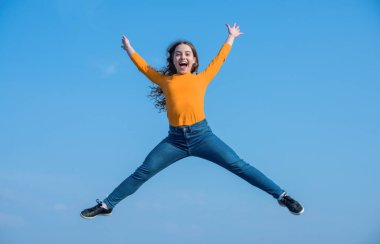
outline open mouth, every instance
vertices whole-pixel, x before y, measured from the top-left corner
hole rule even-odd
[[[184,62],[180,62],[179,65],[181,68],[184,68],[188,66],[188,63]]]

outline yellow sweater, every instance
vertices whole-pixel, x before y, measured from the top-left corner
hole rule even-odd
[[[166,98],[167,115],[170,125],[175,126],[191,125],[204,119],[205,119],[204,106],[204,98],[206,91],[208,85],[217,73],[228,55],[231,48],[231,45],[224,43],[218,54],[210,63],[205,70],[198,74],[176,74],[169,76],[161,74],[148,65],[146,61],[140,56],[136,52],[131,55],[131,59],[142,73],[153,82],[159,86],[160,86],[164,93]]]

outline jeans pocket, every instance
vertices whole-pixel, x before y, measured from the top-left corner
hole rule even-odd
[[[194,130],[191,131],[191,135],[200,135],[206,133],[211,132],[211,128],[209,126],[205,126],[207,127],[204,127]]]

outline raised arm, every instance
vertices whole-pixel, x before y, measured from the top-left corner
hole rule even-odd
[[[162,74],[158,72],[147,63],[133,48],[128,39],[124,34],[122,37],[122,45],[121,47],[126,51],[133,62],[140,71],[150,80],[154,83],[160,86],[165,79],[165,75]]]
[[[232,27],[227,24],[226,25],[228,28],[228,36],[225,42],[221,48],[217,56],[212,60],[204,71],[203,71],[198,75],[202,82],[209,84],[214,77],[218,72],[227,57],[234,42],[235,38],[243,34],[244,33],[240,32],[240,27],[236,25],[236,22]]]

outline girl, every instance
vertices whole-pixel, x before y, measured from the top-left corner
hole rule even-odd
[[[156,100],[156,107],[167,111],[167,115],[169,122],[169,131],[167,136],[149,153],[140,167],[120,184],[103,202],[97,200],[97,205],[91,208],[86,209],[81,212],[81,217],[91,219],[99,215],[110,215],[114,207],[125,198],[133,193],[145,182],[157,173],[177,161],[189,156],[194,156],[206,159],[219,165],[242,178],[249,183],[273,196],[281,206],[287,207],[291,213],[299,215],[304,212],[303,206],[293,199],[282,189],[258,170],[243,160],[227,145],[213,133],[205,118],[204,107],[204,98],[207,86],[218,72],[228,55],[236,37],[243,34],[235,22],[232,27],[227,24],[228,36],[217,55],[202,73],[196,73],[199,63],[196,50],[190,42],[180,41],[171,45],[168,49],[167,67],[160,72],[155,70],[134,50],[126,36],[122,37],[122,47],[128,54],[139,70],[150,80],[158,86],[153,88],[151,94]]]

